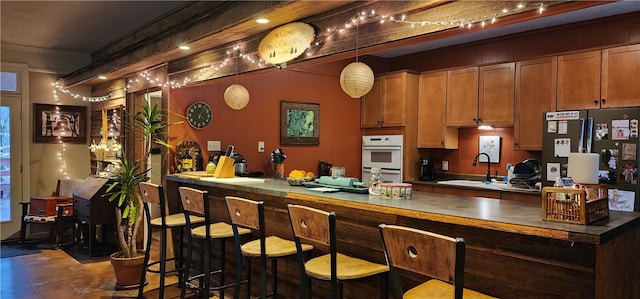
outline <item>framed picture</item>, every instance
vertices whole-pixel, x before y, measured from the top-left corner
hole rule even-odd
[[[81,106],[53,105],[45,104],[34,104],[34,122],[33,143],[57,143],[60,141],[67,143],[87,143],[87,106]]]
[[[319,104],[281,101],[281,132],[280,143],[284,145],[315,145],[319,144],[319,121],[320,117],[319,112]]]
[[[499,163],[500,159],[500,152],[501,140],[500,136],[479,136],[479,153],[486,153],[490,158],[490,163]],[[483,155],[479,155],[479,162],[487,162],[487,157]]]

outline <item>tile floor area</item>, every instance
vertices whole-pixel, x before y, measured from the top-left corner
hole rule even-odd
[[[93,299],[116,298],[136,298],[138,290],[114,290],[115,280],[112,267],[107,256],[91,259],[75,259],[71,254],[75,255],[72,249],[58,250],[44,249],[40,253],[0,259],[0,299],[61,299],[74,298]],[[145,288],[144,298],[158,298],[157,292],[159,280],[158,274],[149,273],[147,276],[148,284]],[[165,298],[179,298],[180,292],[176,285],[177,279],[174,275],[167,279],[165,291]],[[196,298],[195,293],[187,291],[187,298]],[[151,252],[158,252],[157,248]]]

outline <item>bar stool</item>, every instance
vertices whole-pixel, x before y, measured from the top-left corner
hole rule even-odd
[[[343,281],[358,279],[381,274],[383,282],[382,298],[386,298],[388,294],[388,288],[387,273],[390,268],[386,265],[374,263],[361,259],[348,256],[337,252],[336,231],[336,216],[334,212],[328,212],[304,206],[288,204],[288,209],[293,232],[298,251],[298,259],[301,271],[301,277],[307,277],[301,285],[300,298],[310,298],[311,292],[311,282],[309,278],[314,278],[331,282],[331,299],[342,298],[343,292]],[[329,246],[329,253],[309,260],[305,263],[302,256],[301,245],[301,238]]]
[[[182,287],[182,272],[187,268],[182,262],[183,250],[183,230],[186,226],[185,218],[183,213],[167,215],[165,199],[162,186],[146,182],[138,183],[144,204],[144,209],[147,231],[146,245],[144,267],[141,278],[142,282],[146,280],[146,272],[156,273],[160,274],[159,294],[159,298],[164,298],[164,291],[166,274],[179,273],[178,278],[179,280],[178,285]],[[168,247],[167,236],[167,232],[174,228],[179,229],[179,238],[178,255],[171,258],[167,258],[167,251]],[[152,237],[153,228],[159,228],[161,233],[160,242],[160,256],[158,261],[149,262],[151,249]],[[151,220],[150,205],[159,205],[160,216]],[[200,223],[204,222],[204,218],[192,216],[191,223]],[[167,264],[173,260],[177,266],[171,270],[167,270]],[[138,298],[142,298],[144,285],[145,284],[141,283],[138,292]],[[157,265],[160,269],[155,269]]]
[[[232,196],[227,196],[225,198],[234,233],[236,244],[236,249],[242,252],[243,256],[250,258],[260,258],[260,298],[265,298],[269,296],[276,298],[278,297],[277,284],[277,259],[283,257],[291,256],[297,253],[296,244],[294,241],[286,240],[276,236],[266,236],[264,208],[264,202],[251,200]],[[250,229],[258,232],[259,238],[241,245],[238,230],[239,227]],[[267,295],[267,259],[271,259],[272,283],[272,292]],[[248,294],[251,295],[251,274],[250,267],[251,263],[249,260],[248,267]],[[301,250],[306,252],[311,250],[314,246],[307,244],[301,244]],[[239,297],[239,287],[237,287],[235,299]]]
[[[209,298],[209,292],[219,290],[219,298],[224,298],[224,290],[246,282],[241,279],[242,274],[240,270],[236,272],[236,279],[234,283],[229,284],[225,284],[224,280],[226,272],[225,263],[225,240],[234,237],[233,229],[231,225],[223,222],[212,223],[207,191],[199,190],[187,187],[179,187],[179,192],[181,197],[187,229],[191,232],[188,236],[188,248],[187,259],[189,262],[184,273],[184,280],[186,287],[197,288],[202,298]],[[194,237],[202,241],[203,252],[201,262],[203,272],[190,277],[190,266],[192,259]],[[211,248],[212,240],[218,240],[220,244],[220,257],[221,265],[220,269],[211,271]],[[202,225],[196,226],[189,220],[191,215],[205,218]],[[219,286],[211,286],[210,278],[212,274],[220,274]],[[242,269],[242,254],[236,249],[236,255],[237,269]],[[238,235],[250,234],[250,230],[242,228],[238,228]],[[200,283],[196,286],[190,282],[197,279]],[[181,293],[181,298],[184,298],[184,293]]]
[[[383,241],[385,252],[394,284],[394,294],[396,298],[411,299],[432,298],[481,299],[496,298],[468,289],[464,288],[465,242],[463,238],[454,238],[434,233],[401,226],[380,224],[379,228]],[[404,293],[400,285],[397,269],[403,269],[434,278],[415,287]]]

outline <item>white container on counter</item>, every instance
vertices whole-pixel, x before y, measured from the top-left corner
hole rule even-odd
[[[393,199],[402,199],[406,198],[407,199],[411,197],[412,193],[412,184],[408,183],[381,183],[380,188],[381,196]]]

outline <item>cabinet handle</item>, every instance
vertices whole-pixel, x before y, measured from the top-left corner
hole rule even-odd
[[[606,99],[602,98],[604,99],[601,99],[601,103],[602,105],[606,105]]]
[[[598,106],[599,102],[598,100],[595,100],[593,101],[596,106]]]

